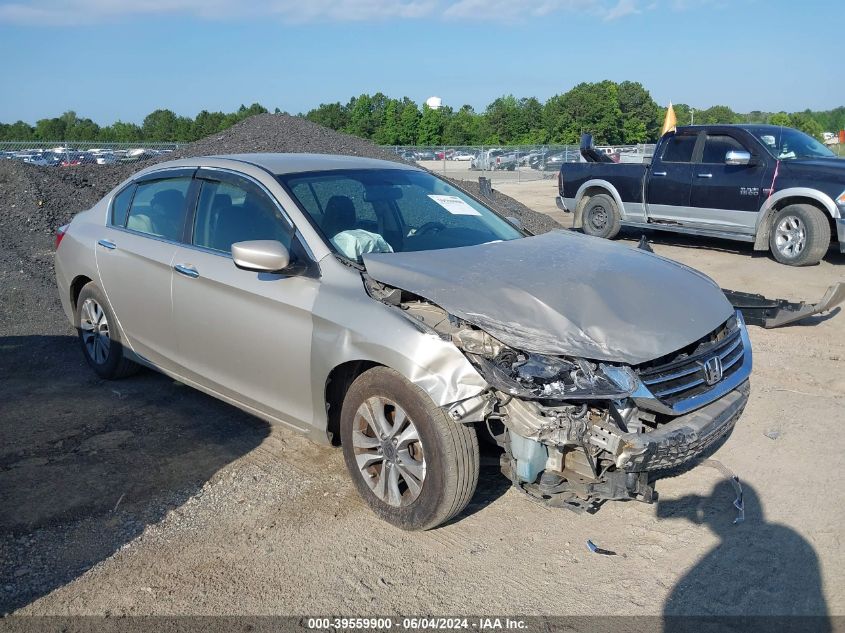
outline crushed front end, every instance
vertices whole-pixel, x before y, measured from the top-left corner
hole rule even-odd
[[[455,317],[428,301],[369,280],[368,289],[374,297],[396,307],[425,330],[450,340],[462,351],[491,387],[480,395],[447,407],[448,414],[457,422],[478,424],[502,447],[501,470],[517,488],[533,498],[553,506],[592,511],[607,500],[634,499],[650,503],[656,498],[654,486],[658,479],[688,470],[714,452],[730,435],[747,402],[752,361],[751,348],[742,314],[737,311],[711,333],[676,352],[635,366],[570,357],[529,353],[507,346],[480,328]]]
[[[570,358],[539,356],[496,346],[482,334],[459,333],[453,337],[492,386],[490,409],[484,423],[504,450],[501,471],[523,492],[550,505],[582,510],[596,509],[604,500],[635,499],[650,503],[655,497],[654,484],[660,478],[689,469],[714,452],[728,438],[750,397],[751,347],[741,314],[737,312],[716,330],[674,354],[634,367]],[[483,346],[466,345],[470,338],[484,338]]]

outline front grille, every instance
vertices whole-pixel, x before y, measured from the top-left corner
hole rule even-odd
[[[713,388],[720,382],[740,369],[744,352],[742,334],[736,318],[731,318],[726,324],[686,349],[674,355],[638,368],[638,373],[641,380],[657,399],[671,407],[685,400],[705,393]],[[721,379],[708,385],[705,367],[705,363],[716,356],[721,362]]]

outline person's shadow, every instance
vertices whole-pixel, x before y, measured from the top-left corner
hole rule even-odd
[[[745,509],[745,522],[734,524],[737,513],[732,504],[737,495],[729,480],[718,483],[709,497],[694,495],[658,503],[657,513],[660,518],[680,518],[709,527],[721,541],[676,583],[664,605],[664,625],[666,631],[749,630],[748,626],[758,630],[826,632],[832,630],[823,593],[817,555],[811,545],[797,533],[786,526],[766,522],[760,501],[753,487],[742,483]]]

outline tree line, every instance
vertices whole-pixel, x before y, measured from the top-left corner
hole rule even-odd
[[[598,144],[631,144],[656,142],[666,110],[655,102],[648,91],[638,82],[605,81],[578,84],[566,93],[556,95],[543,102],[534,97],[501,96],[478,113],[470,104],[456,109],[448,105],[435,109],[419,105],[407,97],[395,100],[380,92],[353,97],[345,104],[338,102],[323,104],[299,116],[324,126],[365,138],[382,145],[459,145],[576,144],[582,132],[591,132]],[[59,117],[39,120],[32,126],[22,121],[11,124],[0,124],[0,140],[17,141],[37,140],[52,141],[60,140],[118,142],[190,142],[221,131],[252,115],[269,111],[256,103],[232,113],[202,111],[193,119],[162,108],[150,113],[140,125],[118,121],[103,127],[70,111]],[[845,106],[826,111],[737,113],[724,104],[701,109],[681,103],[673,105],[679,124],[748,123],[768,123],[794,127],[819,138],[824,131],[835,131],[845,128]]]

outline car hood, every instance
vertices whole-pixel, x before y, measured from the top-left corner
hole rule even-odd
[[[539,354],[579,356],[590,359],[637,364],[669,354],[710,333],[731,316],[733,310],[718,286],[705,275],[685,266],[643,251],[567,231],[555,231],[541,235],[474,246],[419,252],[364,254],[363,260],[370,278],[423,297],[459,318],[478,326],[510,347]]]

